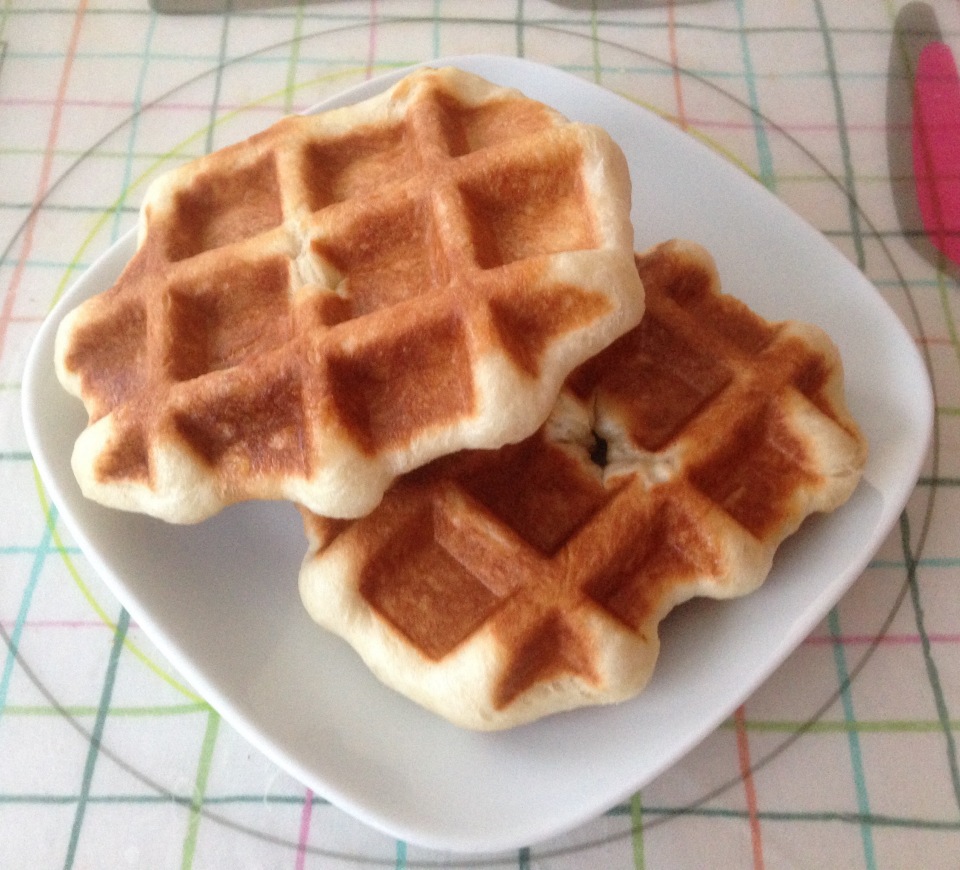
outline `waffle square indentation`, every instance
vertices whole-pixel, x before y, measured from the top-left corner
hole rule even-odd
[[[699,576],[717,574],[720,570],[716,545],[705,536],[701,525],[680,507],[669,500],[658,501],[645,506],[644,514],[636,516],[630,537],[621,543],[620,550],[609,553],[607,565],[613,567],[599,573],[586,584],[585,593],[633,631],[640,631],[661,604],[665,592],[676,585],[691,581]]]
[[[337,202],[373,194],[385,186],[405,180],[416,174],[420,164],[403,124],[396,124],[382,129],[372,126],[355,130],[337,138],[311,142],[303,153],[303,181],[309,210],[315,211]]]
[[[645,260],[640,275],[647,282],[664,288],[663,296],[684,309],[699,323],[709,324],[709,328],[746,354],[752,356],[761,352],[774,337],[776,330],[738,299],[715,292],[716,275],[703,263],[680,262],[668,257],[658,261]]]
[[[109,480],[148,482],[150,477],[149,447],[144,430],[135,422],[131,425],[119,424],[115,435],[107,449],[100,456],[96,464],[95,472],[99,481],[111,481]]]
[[[496,460],[483,464],[479,473],[462,477],[459,484],[492,514],[497,521],[510,528],[522,539],[549,558],[611,498],[600,482],[599,475],[592,475],[585,471],[583,463],[559,447],[549,444],[538,436],[515,445],[509,445],[494,453]]]
[[[100,408],[113,408],[134,398],[143,387],[147,370],[146,358],[147,334],[147,314],[143,305],[135,300],[118,306],[107,319],[88,322],[75,332],[65,362],[67,369],[81,373],[84,393],[89,396],[91,416],[94,420],[106,412]]]
[[[339,352],[329,358],[329,375],[333,400],[345,425],[362,448],[374,452],[408,442],[433,428],[442,426],[472,413],[475,399],[470,355],[464,325],[455,314],[415,326],[369,348],[362,346],[348,354]]]
[[[577,370],[569,382],[578,395],[587,396],[596,391],[600,401],[623,409],[623,417],[630,421],[630,435],[639,448],[653,452],[663,449],[676,435],[683,432],[690,420],[730,383],[732,375],[727,366],[718,358],[693,346],[653,312],[648,311],[639,326],[621,338],[609,348]]]
[[[177,381],[188,380],[210,372],[231,367],[280,346],[290,339],[292,330],[289,306],[289,262],[280,256],[254,263],[231,263],[225,268],[204,276],[195,283],[179,283],[169,287],[165,311],[169,321],[170,335],[165,358],[168,375]]]
[[[594,666],[593,644],[585,632],[580,631],[572,620],[557,611],[552,611],[547,614],[521,642],[509,666],[503,673],[494,690],[493,703],[495,708],[502,709],[525,691],[538,683],[545,683],[564,674],[577,675],[589,682],[597,678]]]
[[[789,505],[799,489],[817,479],[810,470],[811,459],[803,442],[796,434],[790,420],[784,417],[785,411],[774,402],[747,417],[723,440],[723,446],[690,472],[691,483],[756,537],[762,539],[775,530],[785,516],[790,515]]]
[[[823,409],[827,403],[822,400],[822,393],[828,382],[830,373],[825,359],[821,356],[808,353],[797,353],[799,358],[797,368],[792,381],[796,389],[806,397]],[[832,412],[827,415],[833,417]]]
[[[333,266],[345,279],[344,289],[353,316],[357,317],[426,293],[446,280],[446,275],[434,236],[429,202],[406,198],[386,209],[365,211],[353,221],[333,229],[329,234],[314,238],[311,252]]]
[[[581,155],[566,149],[537,164],[515,163],[511,165],[495,165],[464,180],[460,187],[470,225],[477,263],[481,268],[489,269],[532,257],[595,248],[598,244],[592,211],[588,204],[580,168]]]
[[[539,376],[542,360],[552,344],[558,337],[582,328],[601,317],[609,308],[609,301],[599,294],[586,292],[573,285],[555,284],[521,296],[511,293],[491,295],[489,306],[491,323],[502,347],[524,371],[534,377]]]
[[[450,156],[457,157],[556,126],[556,116],[543,105],[530,101],[507,98],[486,102],[476,106],[468,106],[446,94],[437,94],[437,100],[443,133]]]
[[[277,171],[274,156],[268,154],[247,166],[203,173],[177,194],[175,200],[176,213],[168,223],[173,228],[166,239],[165,248],[170,261],[179,261],[200,253],[253,237],[281,225],[283,216]]]
[[[414,646],[431,659],[441,659],[482,625],[500,601],[479,579],[471,574],[435,540],[430,512],[426,509],[394,535],[364,570],[360,591],[369,604],[412,641]]]
[[[190,411],[174,410],[172,418],[173,425],[180,437],[207,463],[225,469],[225,477],[309,473],[309,446],[303,406],[302,387],[299,377],[294,372],[279,372],[253,387],[245,379],[236,384],[227,383],[214,388],[215,396],[203,396]],[[215,415],[206,411],[207,402],[215,400],[217,405]]]

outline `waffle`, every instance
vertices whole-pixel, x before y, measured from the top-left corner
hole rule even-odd
[[[142,207],[138,250],[114,286],[68,313],[57,335],[56,365],[62,385],[83,400],[90,422],[75,443],[72,466],[85,495],[107,505],[179,522],[198,521],[243,498],[288,498],[330,517],[358,517],[373,508],[395,476],[457,449],[498,447],[531,435],[549,414],[566,374],[641,319],[644,293],[633,265],[630,179],[624,156],[605,131],[568,121],[539,102],[450,68],[418,71],[371,100],[321,114],[286,118],[262,133],[174,170],[151,184]]]
[[[672,240],[636,258],[646,292],[647,312],[639,325],[570,375],[547,422],[532,437],[500,449],[467,451],[441,459],[398,480],[372,515],[357,521],[334,521],[303,512],[310,546],[299,577],[302,600],[315,621],[345,638],[383,682],[457,724],[474,729],[501,729],[569,708],[619,701],[639,693],[650,677],[659,651],[658,624],[674,606],[696,595],[724,599],[749,593],[766,579],[777,545],[813,511],[831,511],[849,497],[861,475],[867,446],[844,405],[841,362],[831,341],[816,327],[794,322],[767,323],[734,298],[722,294],[710,254],[693,243]]]

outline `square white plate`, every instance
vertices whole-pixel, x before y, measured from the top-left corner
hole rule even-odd
[[[623,705],[564,714],[505,733],[477,734],[457,729],[379,685],[347,646],[313,625],[299,603],[296,574],[306,546],[298,517],[290,505],[253,503],[234,507],[198,526],[180,527],[103,508],[81,497],[69,466],[73,442],[86,422],[82,407],[58,386],[53,367],[53,340],[58,321],[80,301],[110,286],[134,250],[133,234],[120,239],[69,291],[44,323],[28,360],[22,401],[29,443],[45,484],[76,541],[122,602],[173,663],[227,720],[273,760],[318,793],[373,826],[410,842],[450,850],[487,851],[518,847],[564,831],[603,812],[651,780],[712,731],[786,658],[858,576],[890,530],[913,488],[931,433],[933,400],[926,370],[907,332],[870,283],[831,244],[757,183],[702,145],[628,100],[558,70],[514,58],[474,56],[442,60],[519,89],[576,119],[603,125],[625,150],[632,174],[638,249],[677,235],[704,243],[717,259],[724,287],[768,318],[799,318],[822,325],[838,344],[845,362],[849,403],[870,441],[871,453],[863,481],[849,503],[831,516],[814,518],[780,549],[771,577],[757,593],[733,602],[680,608],[665,625],[662,653],[652,683],[639,697]],[[408,71],[400,71],[357,87],[317,109],[355,102],[387,87]]]

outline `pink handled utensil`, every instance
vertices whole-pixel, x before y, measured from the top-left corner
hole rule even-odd
[[[933,245],[947,258],[960,266],[960,80],[952,52],[944,42],[934,41],[924,46],[920,53],[915,76],[912,133],[913,165],[917,199],[924,230]]]

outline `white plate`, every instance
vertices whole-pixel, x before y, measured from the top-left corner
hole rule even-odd
[[[820,324],[838,342],[846,366],[849,403],[872,445],[864,480],[848,504],[830,517],[813,519],[782,547],[769,580],[757,593],[735,602],[682,607],[665,626],[661,658],[650,686],[636,699],[622,705],[561,715],[507,733],[478,734],[458,730],[377,684],[346,645],[315,627],[301,609],[295,580],[305,545],[297,516],[288,504],[239,505],[195,527],[177,527],[103,508],[81,497],[68,464],[72,446],[86,419],[79,403],[59,388],[52,365],[56,325],[68,309],[111,284],[135,248],[132,234],[117,242],[68,292],[43,325],[26,367],[23,407],[29,442],[44,482],[75,539],[121,601],[172,662],[228,721],[273,760],[318,793],[373,826],[410,842],[450,850],[485,851],[517,847],[562,832],[610,808],[662,772],[722,722],[790,653],[859,575],[898,517],[917,477],[931,431],[932,403],[929,378],[911,339],[878,293],[834,247],[763,188],[699,143],[629,101],[560,71],[514,58],[473,56],[445,60],[551,104],[572,118],[601,124],[619,141],[631,166],[638,248],[678,235],[704,243],[717,258],[725,288],[769,318],[797,317]],[[362,85],[318,108],[355,102],[396,82],[405,70]]]

